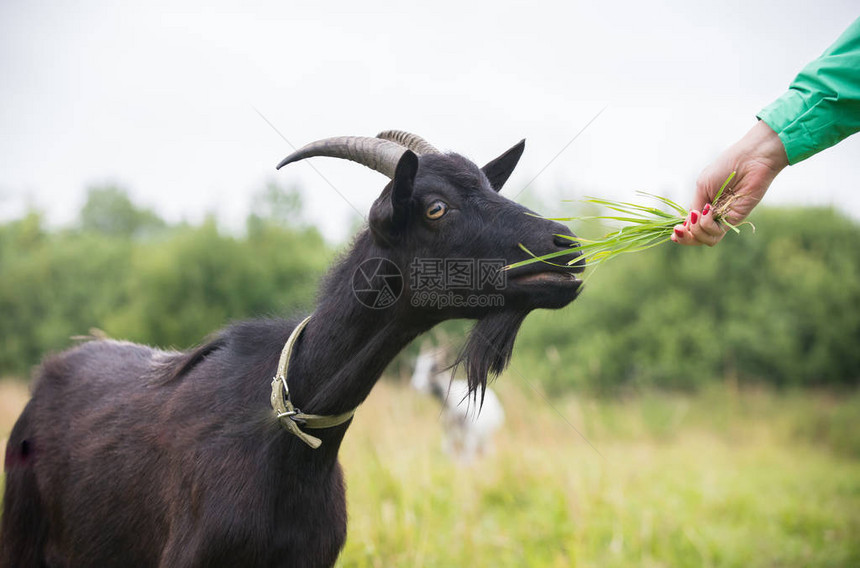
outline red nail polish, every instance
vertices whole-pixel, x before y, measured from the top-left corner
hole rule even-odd
[[[696,211],[692,211],[691,214],[690,221],[691,219],[691,224],[696,224],[698,220],[698,214]]]
[[[684,231],[676,227],[674,230],[675,235],[679,238],[682,238],[684,235]]]
[[[683,225],[685,227],[687,227],[689,220],[687,219],[685,219]]]
[[[706,215],[710,212],[711,208],[711,206],[710,204],[706,204],[703,209],[702,211],[702,215]]]

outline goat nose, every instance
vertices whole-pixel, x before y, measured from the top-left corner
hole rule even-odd
[[[555,235],[553,239],[553,243],[560,248],[564,248],[572,246],[572,241],[559,235]]]
[[[554,245],[562,249],[572,249],[568,260],[573,272],[580,273],[584,271],[585,267],[585,261],[582,257],[582,253],[579,249],[580,243],[575,239],[575,235],[570,230],[565,227],[566,230],[555,234],[553,238]]]

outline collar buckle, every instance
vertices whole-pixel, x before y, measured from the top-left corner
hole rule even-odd
[[[294,422],[300,425],[306,425],[307,421],[299,416],[303,414],[300,409],[294,408],[293,409],[284,411],[277,414],[277,418],[281,419],[284,418],[288,418]]]
[[[280,423],[292,434],[314,449],[318,448],[322,442],[319,438],[312,436],[301,430],[300,426],[313,429],[322,429],[331,428],[343,424],[352,418],[355,409],[342,414],[333,416],[326,416],[306,414],[292,404],[287,381],[287,373],[289,361],[294,345],[302,331],[310,319],[309,315],[306,319],[297,325],[290,335],[281,354],[277,371],[272,380],[271,405]]]

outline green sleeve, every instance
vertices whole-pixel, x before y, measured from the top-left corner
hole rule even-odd
[[[757,117],[762,120],[778,134],[785,148],[789,163],[795,164],[837,143],[860,129],[860,18],[857,18],[822,56],[808,64],[793,81],[788,91],[758,113]]]

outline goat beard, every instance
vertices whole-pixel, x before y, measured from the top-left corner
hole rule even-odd
[[[515,340],[520,327],[529,311],[507,310],[491,314],[479,320],[473,327],[467,341],[453,366],[455,369],[461,366],[465,368],[469,390],[469,397],[477,402],[480,388],[480,404],[482,406],[489,376],[496,378],[507,366],[511,358]]]

